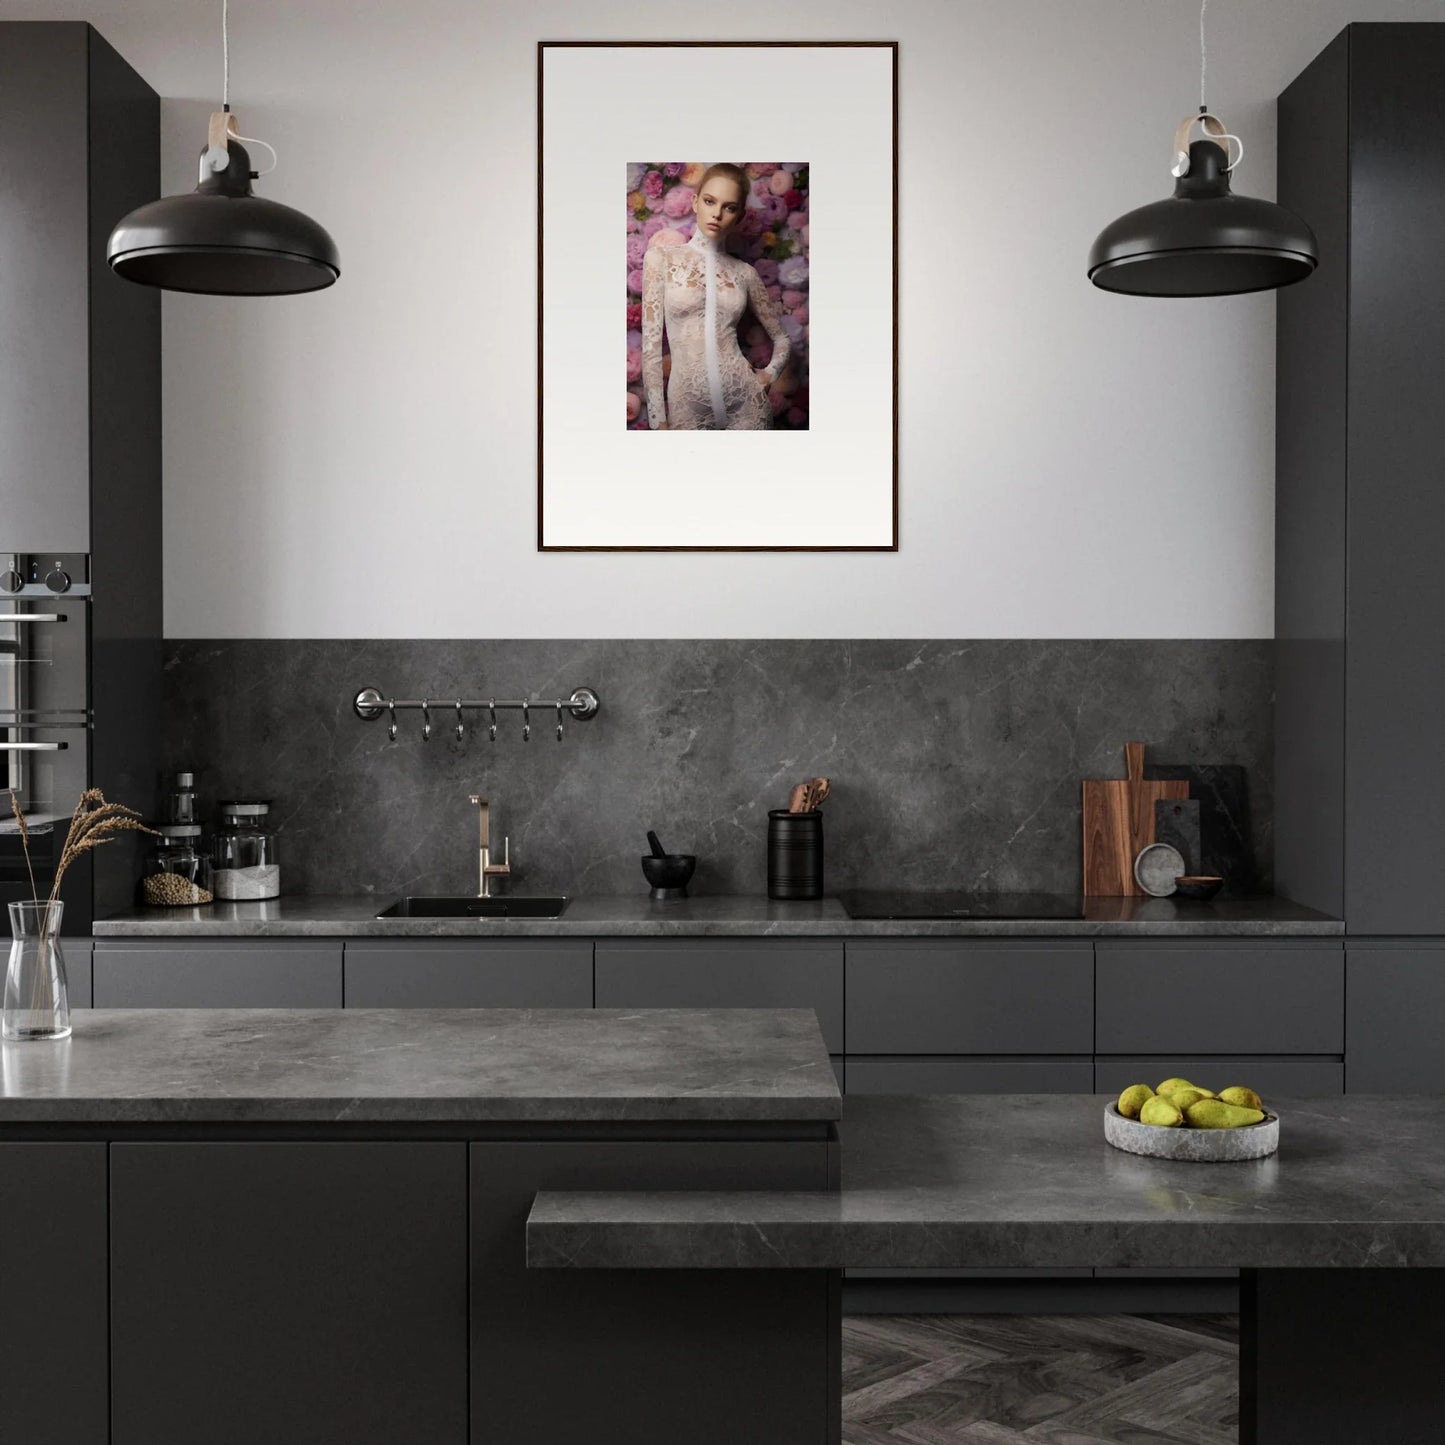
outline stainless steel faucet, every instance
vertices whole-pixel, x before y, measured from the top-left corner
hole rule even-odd
[[[479,897],[491,897],[491,878],[510,876],[509,847],[509,836],[504,835],[504,856],[502,865],[494,864],[491,860],[489,800],[479,795],[470,795],[470,803],[479,808]]]

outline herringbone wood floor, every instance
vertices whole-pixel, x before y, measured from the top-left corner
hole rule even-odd
[[[844,1322],[844,1445],[1236,1445],[1238,1397],[1237,1317],[1231,1316],[917,1316],[848,1316]]]

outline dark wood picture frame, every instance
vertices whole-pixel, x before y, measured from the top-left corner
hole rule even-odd
[[[545,552],[897,552],[899,548],[899,376],[898,321],[899,277],[898,252],[899,216],[898,134],[899,104],[898,41],[849,40],[679,41],[639,40],[542,40],[537,43],[537,550]],[[545,541],[544,502],[544,407],[543,302],[545,289],[543,219],[544,197],[543,154],[544,99],[544,60],[546,50],[572,48],[724,48],[747,49],[801,48],[871,48],[891,50],[891,224],[889,230],[891,268],[892,358],[890,395],[892,455],[891,481],[892,533],[889,543],[806,545],[759,544],[693,545],[549,544]]]

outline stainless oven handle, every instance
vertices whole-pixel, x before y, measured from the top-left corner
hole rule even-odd
[[[66,614],[54,613],[7,613],[0,613],[0,623],[12,624],[27,623],[65,623],[68,619]]]
[[[0,742],[0,752],[42,752],[66,750],[69,746],[67,742]]]

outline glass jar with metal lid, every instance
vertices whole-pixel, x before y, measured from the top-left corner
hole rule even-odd
[[[280,872],[276,835],[268,830],[270,802],[265,800],[230,800],[220,802],[221,824],[212,842],[213,884],[217,898],[240,901],[275,898],[281,893]]]
[[[201,845],[202,827],[198,824],[159,823],[156,827],[159,837],[147,858],[139,889],[140,902],[144,905],[162,907],[189,906],[212,903],[214,896],[209,855]]]

